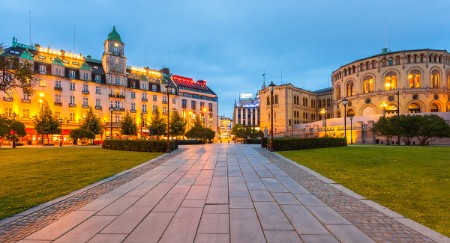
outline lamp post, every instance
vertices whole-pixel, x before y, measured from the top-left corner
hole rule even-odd
[[[43,115],[43,103],[44,93],[42,92],[41,91],[39,95],[41,98],[40,97],[39,102],[41,105],[41,119]],[[44,137],[42,133],[41,135],[41,142],[43,146],[44,144]]]
[[[351,135],[350,133],[351,137],[350,135],[351,140],[351,144],[353,144],[352,135],[352,122],[354,115],[352,114],[353,115],[349,115],[350,120],[351,124]]]
[[[16,131],[12,130],[12,148],[16,148],[15,140],[16,136],[15,137],[15,132]],[[15,123],[16,113],[14,112],[12,113],[13,117],[13,124]]]
[[[273,94],[275,85],[272,80],[269,86],[271,98],[270,99],[270,106],[271,104],[270,110],[271,114],[270,116],[271,120],[271,124],[270,137],[271,135],[270,144],[270,151],[272,152],[274,151],[273,144],[273,111]]]
[[[327,129],[326,124],[327,126],[326,119],[327,110],[328,109],[324,108],[319,112],[322,114],[323,118],[323,124],[325,132],[325,137],[327,137]]]
[[[109,109],[110,113],[110,139],[112,139],[113,131],[113,125],[112,118],[114,109],[112,105],[111,105]]]
[[[169,136],[170,136],[170,117],[170,94],[172,87],[170,85],[166,85],[167,101],[168,108],[167,111],[167,144],[166,153],[170,153],[171,152]]]
[[[62,124],[63,120],[61,117],[59,120],[61,126],[61,130],[60,134],[61,132],[60,146],[61,147],[62,147],[63,137]]]
[[[344,106],[344,137],[347,144],[346,129],[346,118],[347,114],[346,109],[348,102],[348,101],[345,96],[344,99],[343,98],[342,102]]]
[[[144,126],[143,117],[143,113],[140,114],[141,124],[141,137],[142,139],[143,129],[143,124]]]
[[[383,119],[385,117],[387,104],[383,101],[383,104],[382,102],[381,106],[383,109]]]
[[[399,117],[400,109],[399,95],[400,93],[398,89],[396,93],[397,97],[397,117]]]

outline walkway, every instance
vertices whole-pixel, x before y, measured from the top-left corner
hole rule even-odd
[[[91,187],[89,191],[116,180],[124,181],[100,196],[91,199],[56,219],[25,234],[23,242],[190,242],[377,242],[383,241],[400,242],[433,242],[432,239],[410,228],[415,226],[414,222],[409,222],[410,227],[400,222],[409,220],[393,212],[376,206],[379,210],[372,207],[373,203],[320,176],[277,155],[253,145],[229,144],[216,144],[203,146],[187,146],[180,150],[139,168],[140,173],[134,175],[132,179],[125,180],[126,174],[120,176],[116,179]],[[17,224],[13,221],[0,226],[0,242],[15,239],[12,235]],[[435,240],[444,242],[448,239],[419,225],[416,229],[430,236]],[[63,203],[72,196],[54,204]],[[10,227],[8,232],[2,231],[5,227]]]

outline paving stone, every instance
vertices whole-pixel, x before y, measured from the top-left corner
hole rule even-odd
[[[119,216],[105,228],[100,232],[103,233],[120,233],[129,234],[141,221],[141,220],[145,218],[150,211],[151,211],[152,207],[132,207],[127,210],[121,215]]]
[[[260,243],[266,242],[264,235],[257,217],[256,213],[254,209],[230,209],[230,236],[231,242],[242,243],[254,242],[257,243],[262,242]]]
[[[275,178],[261,178],[262,181],[267,188],[270,192],[288,192],[288,190]]]
[[[291,177],[285,176],[279,176],[281,177],[277,177],[277,180],[290,192],[294,194],[306,194],[311,195],[311,192],[306,189],[300,185],[293,179]]]
[[[326,226],[340,242],[365,242],[369,243],[372,242],[376,242],[373,240],[356,227],[353,225],[326,225]]]
[[[339,241],[332,235],[300,235],[300,236],[305,243],[339,243]]]
[[[307,209],[317,218],[324,224],[351,224],[351,223],[331,208],[329,207],[311,207]]]
[[[281,243],[279,242],[286,243],[297,243],[302,242],[302,241],[295,231],[264,231],[264,233],[266,237],[268,243]]]
[[[108,193],[93,201],[79,210],[84,211],[98,211],[104,208],[121,197],[122,195],[123,194]]]
[[[195,239],[195,243],[228,243],[230,242],[229,238],[229,234],[197,234]]]
[[[274,197],[278,204],[300,204],[300,202],[290,193],[272,193],[273,198]]]
[[[193,242],[196,235],[197,228],[200,220],[200,218],[174,218],[170,223],[162,237],[159,242],[163,243],[184,242]],[[155,241],[147,241],[150,242],[157,242]]]
[[[247,187],[249,191],[268,191],[268,190],[263,182],[259,179],[259,181],[248,181],[247,183]]]
[[[116,215],[116,216],[121,214],[137,201],[140,197],[131,197],[125,196],[120,198],[96,214],[99,215]]]
[[[246,184],[247,183],[241,182],[235,182],[237,183],[230,182],[229,185],[229,190],[230,192],[239,191],[248,191]]]
[[[186,197],[186,199],[206,199],[208,194],[209,186],[192,186]]]
[[[245,208],[254,208],[253,203],[250,197],[230,197],[230,206],[229,204],[230,209]]]
[[[203,213],[206,214],[221,214],[219,213],[229,214],[229,205],[205,205]]]
[[[241,176],[237,177],[229,177],[229,182],[232,183],[243,183],[245,182],[244,177],[240,177]]]
[[[280,205],[283,211],[295,229],[299,234],[317,234],[328,235],[331,233],[307,210],[304,206],[298,205]]]
[[[210,234],[213,233],[229,233],[229,214],[203,214],[200,223],[197,233],[206,233]]]
[[[167,193],[172,194],[170,193],[182,194],[186,195],[187,194],[191,187],[192,186],[186,186],[176,185]]]
[[[315,196],[311,194],[310,195],[300,194],[294,194],[294,195],[302,204],[308,208],[309,207],[323,207],[327,206],[325,203]]]
[[[92,239],[87,242],[92,243],[119,243],[123,241],[127,236],[127,234],[96,234]]]
[[[254,202],[259,201],[263,201],[268,202],[275,201],[271,194],[267,191],[250,191],[250,192],[252,199]]]
[[[199,200],[195,199],[189,200],[190,199],[185,199],[182,203],[180,207],[182,207],[180,208],[186,207],[203,208],[205,205],[205,200]]]
[[[203,210],[203,208],[179,208],[174,217],[177,218],[200,218],[202,214]]]
[[[93,216],[82,223],[53,242],[85,242],[92,238],[96,234],[100,231],[112,221],[117,217],[114,216]]]
[[[294,229],[280,208],[276,202],[254,202],[255,208],[257,212],[259,219],[264,230],[294,230]]]
[[[125,240],[124,242],[157,242],[161,236],[164,232],[171,221],[175,213],[173,212],[152,212],[146,217],[144,219],[136,228]]]
[[[211,186],[209,186],[213,188],[216,187],[228,188],[228,178],[226,177],[220,177],[214,176],[212,179]]]
[[[209,188],[209,192],[206,200],[206,204],[227,204],[229,203],[228,198],[228,188]]]
[[[168,193],[158,204],[153,210],[153,212],[175,212],[179,208],[185,197],[185,194],[172,193]]]

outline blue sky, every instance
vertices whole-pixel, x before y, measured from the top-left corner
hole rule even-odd
[[[0,41],[9,46],[14,35],[21,43],[29,43],[29,11],[31,11],[31,42],[57,49],[74,50],[74,24],[75,26],[75,52],[101,59],[103,48],[103,42],[114,25],[124,41],[128,65],[141,67],[148,66],[154,69],[169,67],[173,73],[197,79],[207,79],[208,85],[219,95],[219,114],[231,116],[235,97],[241,93],[255,93],[262,85],[262,74],[266,72],[266,83],[272,80],[280,85],[282,71],[283,83],[291,83],[300,88],[315,90],[331,86],[330,76],[332,71],[352,61],[380,53],[385,44],[392,51],[429,48],[434,49],[448,49],[450,45],[450,15],[446,13],[450,8],[450,1],[442,0],[417,1],[395,0],[315,0],[282,0],[278,1],[258,0],[221,0],[150,1],[86,0],[70,1],[50,0],[46,1],[17,0],[2,2],[2,19]]]

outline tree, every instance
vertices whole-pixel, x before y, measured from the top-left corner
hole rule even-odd
[[[200,140],[204,142],[213,140],[215,136],[215,132],[211,129],[197,126],[193,126],[186,134],[186,137]]]
[[[392,140],[392,137],[398,133],[397,128],[398,130],[398,126],[394,126],[397,124],[393,124],[397,122],[393,122],[392,118],[380,117],[380,119],[375,123],[374,124],[372,128],[372,132],[377,135],[386,138],[386,144],[390,144]]]
[[[42,106],[42,108],[38,115],[33,116],[33,120],[35,127],[36,131],[40,134],[45,134],[47,137],[47,143],[49,143],[49,134],[56,134],[60,133],[60,125],[59,120],[58,118],[53,116],[52,111],[51,111],[47,102],[45,102]]]
[[[77,143],[78,139],[80,139],[84,145],[85,141],[86,143],[86,139],[95,139],[95,135],[94,132],[91,131],[86,129],[80,128],[78,129],[74,129],[70,131],[70,135],[69,136],[73,139],[75,146]]]
[[[9,128],[9,126],[10,120],[5,117],[4,117],[0,115],[0,138],[6,138],[6,137],[10,131]]]
[[[0,90],[6,93],[10,93],[13,89],[21,89],[24,93],[29,94],[33,94],[33,88],[34,84],[38,81],[38,77],[34,74],[33,69],[33,65],[27,61],[19,60],[19,58],[12,56],[2,55],[3,45],[0,44]]]
[[[421,116],[419,129],[417,135],[420,145],[426,145],[430,141],[437,139],[437,138],[450,137],[450,125],[442,118],[436,115],[425,115]]]
[[[402,139],[406,145],[410,145],[411,144],[413,139],[418,136],[418,132],[421,126],[420,121],[422,120],[422,116],[412,115],[402,115],[398,117],[398,124],[397,135],[400,135]]]
[[[92,108],[93,107],[89,107],[89,111],[86,114],[85,118],[82,123],[81,122],[80,128],[89,130],[95,134],[99,134],[102,132],[102,128],[100,120],[100,118],[96,116]]]
[[[153,115],[152,114],[149,130],[150,128],[150,134],[153,135],[160,136],[165,134],[166,132],[166,127],[167,125],[164,118],[161,117],[158,109],[156,109]]]
[[[180,136],[184,135],[186,128],[187,121],[181,117],[177,111],[172,111],[171,115],[170,130],[170,134],[173,136]]]
[[[121,133],[124,135],[136,135],[137,133],[137,126],[134,122],[131,116],[130,116],[129,112],[127,112],[122,122],[121,123]]]
[[[17,142],[17,140],[26,135],[25,126],[22,122],[14,120],[12,120],[9,125],[9,129],[10,131],[8,135],[6,137],[7,139],[12,141]],[[13,146],[14,148],[14,143]]]
[[[235,135],[238,138],[248,138],[255,139],[259,137],[263,137],[263,132],[250,127],[243,127],[243,126],[239,124],[235,124],[237,125],[234,125],[231,131],[231,134]]]

